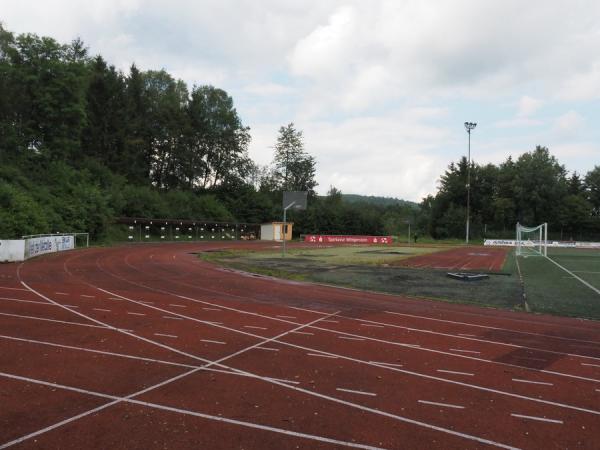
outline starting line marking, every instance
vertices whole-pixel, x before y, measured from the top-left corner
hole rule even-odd
[[[270,351],[279,351],[279,349],[275,348],[266,347],[260,346],[254,348],[256,349]]]
[[[111,312],[111,310],[107,309],[97,308],[93,308],[93,310],[105,312]]]
[[[437,369],[437,372],[453,374],[469,376],[474,376],[474,374],[472,373],[463,372],[448,370],[441,369]]]
[[[450,404],[435,402],[423,400],[418,400],[419,404],[420,403],[437,406],[453,408],[458,409],[464,409],[464,406]]]
[[[128,312],[127,313],[127,314],[132,315],[142,316],[146,316],[146,314],[144,313]]]
[[[533,381],[522,379],[513,378],[512,381],[524,383],[536,384],[541,385],[546,385],[553,386],[553,383],[545,382]]]
[[[372,396],[378,396],[376,395],[378,394],[369,392],[354,390],[342,388],[336,388],[337,391],[341,391],[351,393],[363,395]]]
[[[339,323],[339,321],[333,320],[322,320],[321,322],[335,323]]]
[[[21,302],[37,304],[55,306],[52,304],[47,302],[43,302],[30,300],[20,299],[12,298],[0,297],[0,300],[10,301]]]
[[[370,327],[385,328],[385,326],[381,325],[369,324],[361,323],[360,326]]]
[[[67,293],[59,292],[55,292],[56,295],[70,295]]]
[[[477,337],[477,335],[471,334],[461,333],[456,334],[459,336],[468,337]]]
[[[283,315],[276,315],[276,317],[281,318],[291,319],[295,319],[297,318],[293,316]]]
[[[0,289],[14,290],[25,291],[29,291],[26,289],[20,288],[16,288],[0,286]]]
[[[174,335],[159,333],[154,333],[155,336],[160,336],[173,338],[177,338],[179,336]]]
[[[82,294],[81,293],[80,297],[91,298],[95,298],[95,296]]]
[[[200,341],[208,343],[211,343],[225,345],[226,343],[227,342],[213,340],[205,339],[200,339]]]
[[[523,415],[519,414],[511,413],[511,416],[519,418],[540,421],[552,423],[563,424],[563,420],[551,419],[543,418],[539,417]]]
[[[309,332],[297,331],[291,331],[290,333],[296,334],[309,335],[314,336],[314,333]]]
[[[359,341],[363,341],[366,339],[362,338],[358,338],[347,336],[338,336],[339,339],[354,340]]]
[[[221,309],[215,308],[204,307],[201,309],[205,310],[210,311],[222,311]]]
[[[465,350],[459,349],[455,349],[451,348],[450,351],[453,351],[467,353],[480,354],[480,352],[479,351]]]
[[[246,328],[253,329],[268,330],[267,329],[266,327],[254,326],[248,326],[246,325],[242,327]]]
[[[403,367],[403,365],[401,364],[396,363],[392,363],[373,361],[369,361],[370,364],[378,364],[387,366],[398,367]]]

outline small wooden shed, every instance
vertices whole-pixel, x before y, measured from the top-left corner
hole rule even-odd
[[[261,224],[261,234],[260,239],[265,240],[282,241],[284,235],[286,241],[292,240],[292,234],[293,222],[287,222],[285,225],[286,230],[284,231],[284,222],[270,222],[268,223]]]

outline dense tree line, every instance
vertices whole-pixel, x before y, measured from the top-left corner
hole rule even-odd
[[[483,166],[471,163],[471,213],[472,233],[473,237],[494,236],[513,236],[516,222],[526,225],[537,225],[547,221],[553,238],[572,239],[600,238],[600,165],[583,176],[575,172],[569,175],[567,171],[545,147],[538,146],[535,150],[523,154],[515,160],[510,157],[500,165],[487,164]],[[424,199],[421,205],[421,226],[435,238],[463,237],[465,232],[467,171],[468,165],[466,158],[462,158],[458,163],[452,163],[441,177],[437,194]]]

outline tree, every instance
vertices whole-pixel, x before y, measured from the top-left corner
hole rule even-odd
[[[317,185],[315,178],[316,170],[316,163],[315,158],[305,152],[302,131],[296,130],[293,123],[290,123],[286,126],[280,127],[276,145],[275,146],[275,154],[273,162],[273,176],[279,189],[287,191],[308,191],[311,196],[315,195],[314,189]]]
[[[591,203],[593,210],[593,214],[596,216],[600,216],[600,166],[595,166],[594,169],[589,172],[588,173],[585,178],[585,189],[588,201]]]

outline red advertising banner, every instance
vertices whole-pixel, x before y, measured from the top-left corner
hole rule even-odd
[[[387,245],[393,242],[392,236],[369,236],[347,235],[306,235],[303,242],[322,244],[332,244],[334,243],[339,244],[341,243],[346,244],[382,244]]]

